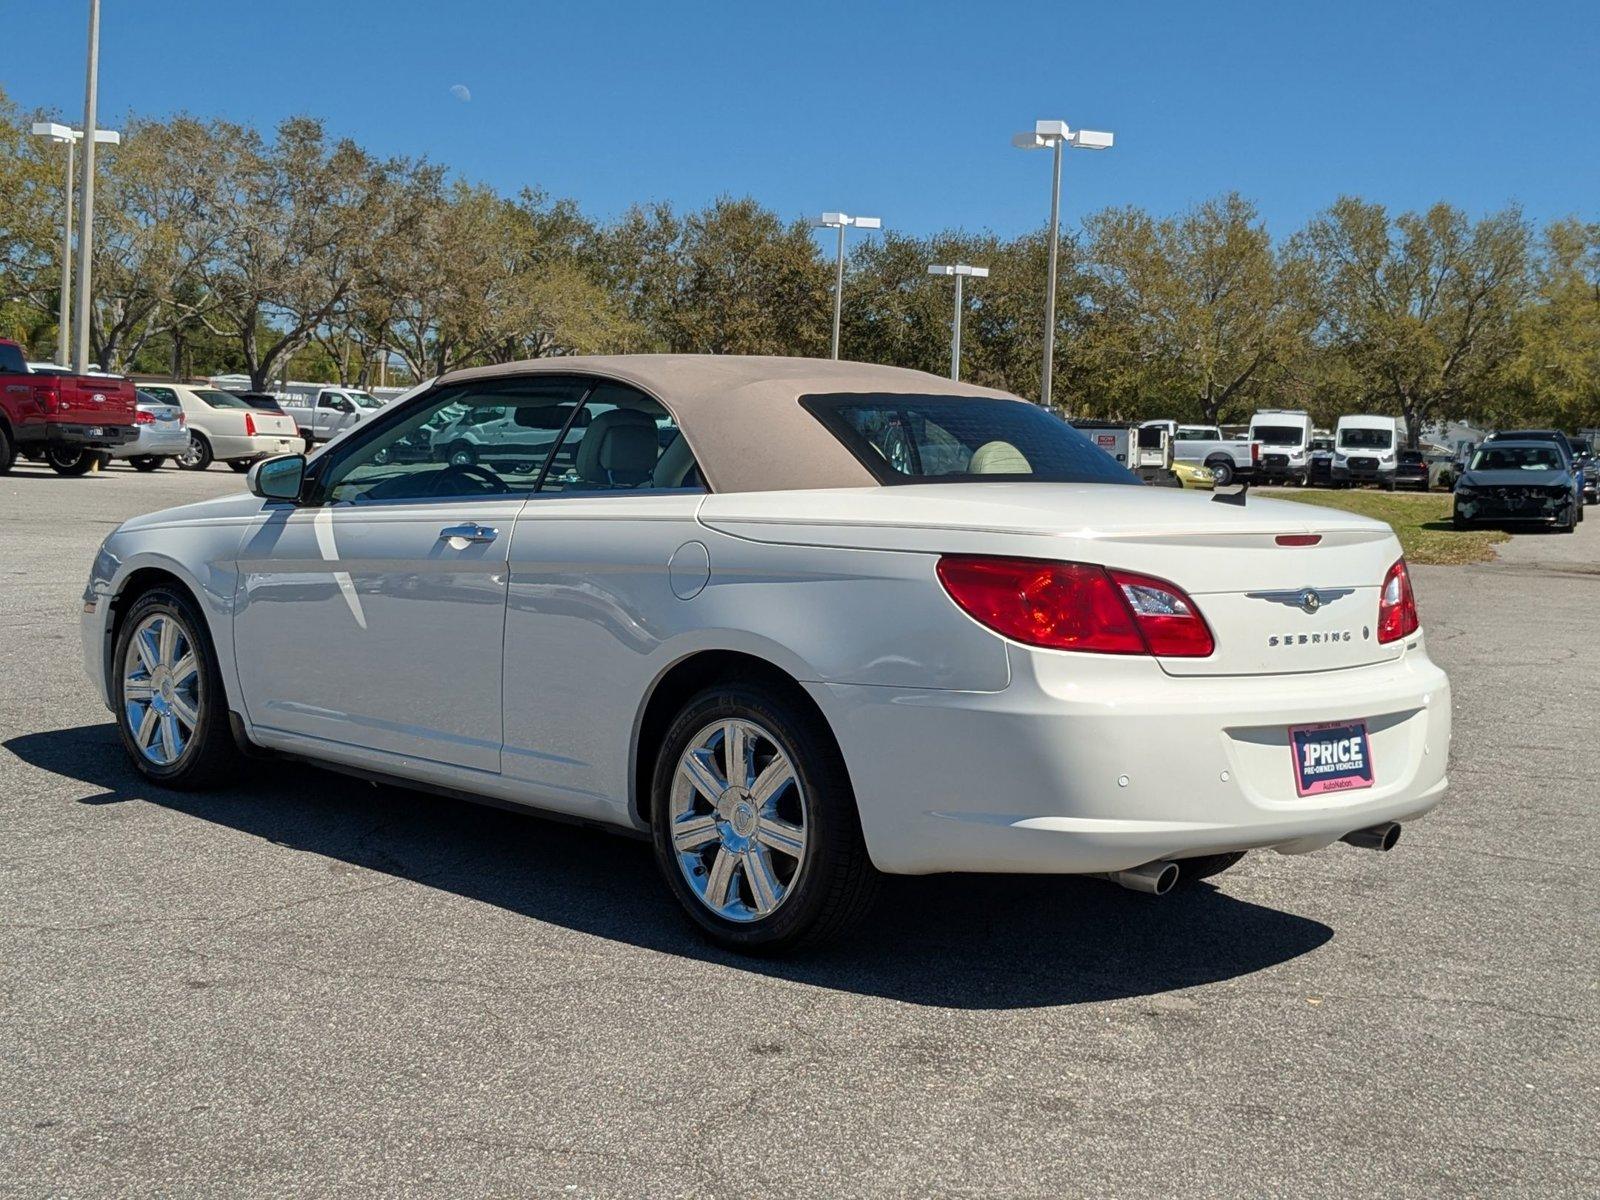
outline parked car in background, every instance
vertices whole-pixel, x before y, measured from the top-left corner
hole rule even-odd
[[[1310,446],[1313,434],[1313,423],[1308,414],[1301,410],[1265,409],[1253,414],[1247,440],[1260,443],[1260,457],[1255,469],[1261,481],[1304,485],[1308,481]]]
[[[1424,453],[1419,450],[1402,450],[1398,452],[1390,487],[1395,488],[1422,491],[1429,491],[1431,484],[1431,468]]]
[[[107,452],[136,438],[136,395],[134,385],[124,378],[102,375],[75,375],[57,368],[46,371],[32,371],[18,343],[0,338],[0,475],[8,472],[19,454],[33,461],[44,461],[60,475],[81,475],[107,460]]]
[[[1590,505],[1600,503],[1600,464],[1596,461],[1594,440],[1588,436],[1569,436],[1569,442],[1577,457],[1577,464],[1580,469],[1585,504]]]
[[[831,938],[868,911],[880,873],[997,872],[1097,874],[1149,895],[1228,869],[1253,849],[1305,854],[1337,842],[1388,850],[1403,823],[1436,807],[1446,791],[1452,708],[1449,682],[1429,656],[1407,567],[1390,527],[1353,513],[1261,498],[1242,505],[1146,486],[1068,425],[1029,401],[920,372],[827,360],[654,355],[546,359],[446,374],[433,389],[376,416],[312,459],[284,455],[253,467],[247,493],[135,518],[112,532],[92,562],[81,615],[83,662],[135,768],[160,788],[250,787],[242,752],[275,753],[651,836],[665,885],[700,931],[743,952],[793,949]],[[531,472],[506,473],[492,456],[458,466],[445,438],[422,464],[380,462],[381,451],[447,409],[516,409],[506,431],[558,429]]]
[[[1244,438],[1226,438],[1218,426],[1201,424],[1184,424],[1171,420],[1144,421],[1140,430],[1158,427],[1166,429],[1171,437],[1173,462],[1203,466],[1211,471],[1215,485],[1227,486],[1235,482],[1247,482],[1254,478],[1261,449],[1260,445]]]
[[[1316,429],[1309,445],[1307,481],[1309,485],[1326,487],[1332,485],[1332,469],[1334,457],[1334,438],[1331,432]]]
[[[1395,485],[1396,452],[1406,436],[1405,422],[1398,418],[1376,415],[1347,415],[1339,418],[1336,425],[1332,480],[1335,487],[1356,486],[1373,483],[1391,491]]]
[[[1489,437],[1480,446],[1454,488],[1453,525],[1458,530],[1483,523],[1534,522],[1550,525],[1562,532],[1572,532],[1581,517],[1582,507],[1571,463],[1557,446],[1549,441]]]
[[[190,442],[186,450],[175,456],[180,469],[203,470],[218,460],[227,462],[232,469],[243,473],[259,457],[302,451],[305,447],[290,416],[255,408],[235,394],[221,389],[180,384],[147,384],[141,389],[154,399],[181,406],[187,421]]]
[[[1587,486],[1586,473],[1573,444],[1563,431],[1549,429],[1497,431],[1485,437],[1484,445],[1509,441],[1520,442],[1529,441],[1546,442],[1557,447],[1572,478],[1572,484],[1576,501],[1576,520],[1581,522],[1584,518],[1584,497]]]
[[[188,451],[190,441],[186,417],[181,406],[176,403],[164,401],[142,390],[138,394],[136,417],[137,435],[133,441],[118,446],[110,452],[113,459],[126,460],[136,470],[143,472],[155,471],[169,458],[174,458]]]
[[[300,435],[311,446],[330,440],[345,429],[356,424],[362,417],[383,408],[382,402],[361,390],[342,387],[321,388],[314,396],[280,400],[281,410],[293,419]]]

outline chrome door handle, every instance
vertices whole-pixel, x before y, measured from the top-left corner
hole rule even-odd
[[[497,528],[483,526],[472,522],[443,528],[439,533],[439,540],[460,540],[468,542],[487,543],[494,541],[500,532]]]

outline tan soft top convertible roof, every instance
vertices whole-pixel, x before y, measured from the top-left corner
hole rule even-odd
[[[1027,403],[1005,393],[903,368],[802,358],[693,355],[560,356],[450,372],[437,381],[443,385],[536,374],[583,374],[626,383],[660,400],[677,419],[706,479],[715,492],[737,492],[872,486],[878,481],[822,424],[799,404],[800,397],[813,394],[880,393],[989,396]]]

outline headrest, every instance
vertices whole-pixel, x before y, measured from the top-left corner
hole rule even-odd
[[[650,416],[637,410],[615,409],[593,417],[579,445],[574,468],[580,479],[588,482],[637,484],[649,479],[657,461],[659,450],[656,423]]]

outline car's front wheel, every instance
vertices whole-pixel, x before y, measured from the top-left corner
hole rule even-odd
[[[669,727],[657,757],[652,786],[652,817],[656,857],[669,887],[696,925],[715,942],[740,952],[775,952],[824,941],[841,933],[865,913],[875,894],[879,877],[867,854],[844,761],[823,719],[800,700],[761,683],[737,681],[712,686],[689,700]]]
[[[229,726],[226,698],[217,661],[202,615],[188,596],[176,588],[157,587],[140,595],[120,625],[112,660],[111,687],[120,736],[135,765],[144,775],[166,787],[186,789],[209,787],[223,781],[236,768],[239,753]]]

